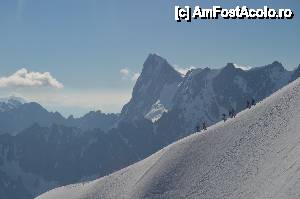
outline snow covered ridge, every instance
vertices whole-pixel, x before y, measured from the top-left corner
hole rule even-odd
[[[229,63],[222,68],[217,69],[203,68],[193,68],[183,75],[179,72],[165,59],[155,54],[150,54],[144,63],[142,72],[134,87],[131,100],[123,108],[121,114],[121,120],[130,121],[134,121],[140,118],[145,118],[151,121],[154,125],[161,126],[163,122],[172,128],[172,123],[179,123],[177,127],[170,130],[175,134],[186,135],[195,129],[199,122],[204,121],[211,125],[221,120],[221,115],[229,110],[235,109],[238,112],[244,109],[247,99],[253,98],[259,101],[267,97],[299,76],[299,68],[293,71],[286,70],[281,63],[276,61],[270,64],[264,66],[258,67]]]
[[[12,96],[8,96],[10,97],[0,98],[0,111],[4,111],[13,109],[18,107],[23,104],[27,103],[28,102],[24,99],[20,97]]]
[[[235,119],[230,119],[225,122],[220,122],[213,126],[209,127],[207,131],[193,134],[168,146],[149,157],[137,163],[105,177],[89,182],[61,187],[50,191],[36,198],[39,199],[51,199],[70,198],[74,199],[117,198],[133,199],[148,198],[234,198],[279,198],[291,199],[300,198],[300,116],[300,78],[275,93],[258,104],[253,108],[240,112]]]
[[[26,103],[27,101],[24,99],[23,98],[12,95],[12,96],[7,97],[3,98],[0,98],[0,104],[1,102],[3,103],[18,102],[22,104]]]

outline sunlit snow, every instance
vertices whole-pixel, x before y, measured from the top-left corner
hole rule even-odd
[[[58,199],[62,198],[83,199],[98,199],[124,198],[128,199],[143,198],[212,198],[249,199],[256,198],[291,199],[300,198],[300,87],[300,78],[261,102],[254,107],[241,112],[233,119],[218,123],[204,132],[199,132],[176,142],[161,150],[146,159],[112,174],[94,181],[61,187],[48,192],[38,197],[38,199]]]

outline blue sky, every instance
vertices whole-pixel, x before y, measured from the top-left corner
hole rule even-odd
[[[154,1],[138,0],[127,1],[101,0],[51,0],[47,1],[31,0],[0,0],[0,77],[6,77],[23,68],[40,73],[49,72],[53,78],[62,84],[64,88],[34,87],[20,87],[0,88],[0,96],[12,94],[20,95],[39,102],[51,110],[57,110],[66,115],[70,114],[81,115],[89,110],[100,109],[106,112],[119,112],[123,104],[129,100],[134,83],[132,76],[140,72],[144,61],[149,53],[155,52],[164,57],[172,64],[182,68],[190,66],[220,68],[228,62],[252,66],[261,66],[277,60],[281,62],[289,69],[294,68],[300,64],[300,38],[300,26],[299,22],[300,2],[295,0],[279,1],[254,0],[250,1]],[[177,23],[174,19],[174,5],[198,5],[202,7],[209,7],[215,5],[230,8],[239,5],[245,5],[256,8],[266,6],[277,8],[291,8],[295,13],[294,19],[290,20],[198,20],[191,23]],[[126,68],[130,74],[121,76],[120,70]]]

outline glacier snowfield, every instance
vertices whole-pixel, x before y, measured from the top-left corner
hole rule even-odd
[[[293,199],[300,198],[300,78],[281,89],[252,108],[242,111],[234,119],[230,119],[225,122],[220,122],[213,126],[209,127],[207,131],[199,132],[173,143],[147,158],[139,162],[105,177],[93,181],[60,187],[45,193],[36,198],[41,199],[112,199],[173,198],[192,198],[215,199],[220,198],[241,199],[265,198],[280,199]]]

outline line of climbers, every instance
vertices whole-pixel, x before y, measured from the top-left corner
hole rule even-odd
[[[253,97],[251,100],[247,100],[246,103],[246,108],[250,109],[251,107],[256,105],[256,103]],[[228,116],[229,116],[228,118],[234,118],[236,117],[236,113],[234,109],[232,107],[232,109],[228,111]],[[207,128],[206,121],[203,121],[202,124],[202,130],[207,130]],[[227,118],[225,112],[224,114],[223,112],[222,117],[223,121],[226,122]],[[196,132],[200,132],[200,127],[198,124],[196,127]]]

